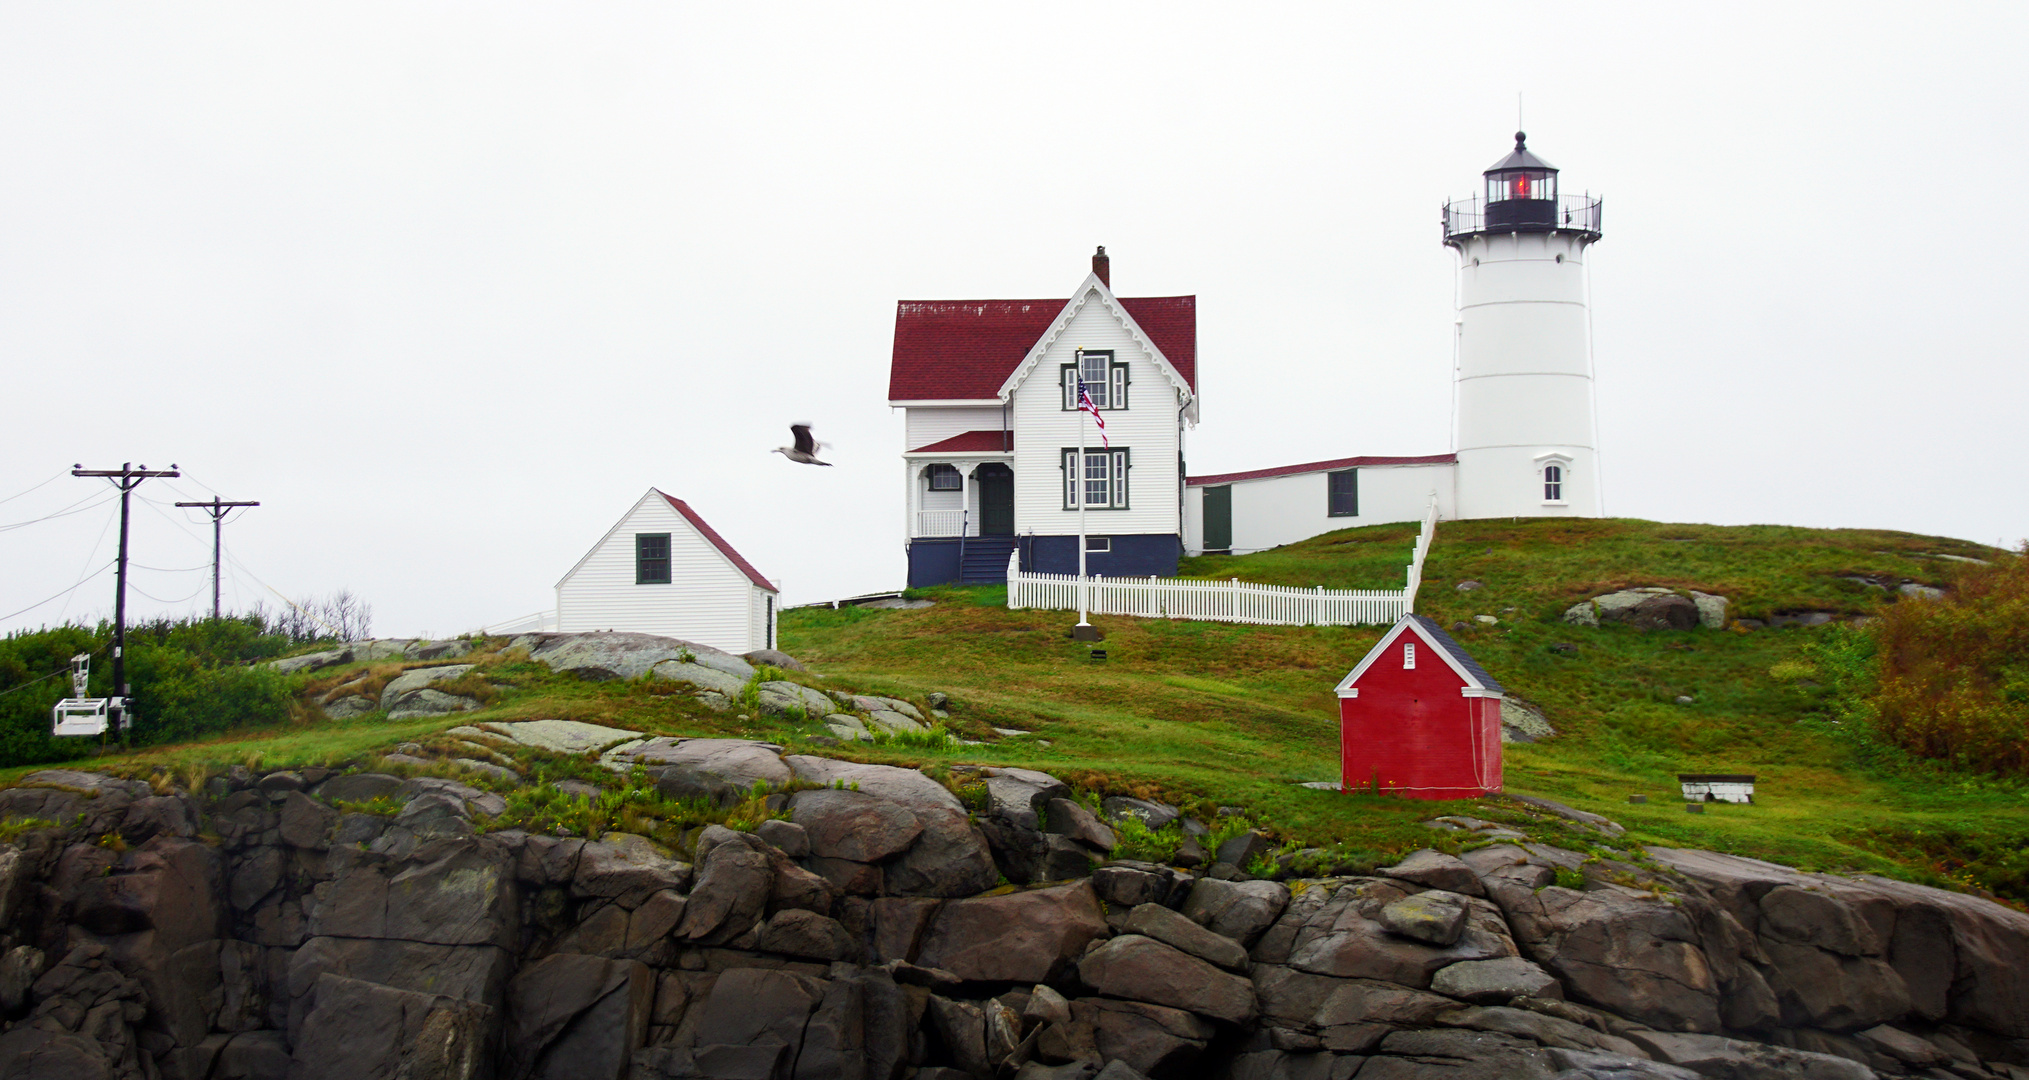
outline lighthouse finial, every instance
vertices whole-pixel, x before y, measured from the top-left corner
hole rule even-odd
[[[1526,133],[1518,130],[1515,134],[1516,151],[1521,153],[1525,148]]]

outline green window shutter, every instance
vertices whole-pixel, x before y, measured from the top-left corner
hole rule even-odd
[[[1122,449],[1111,452],[1111,479],[1110,490],[1112,507],[1122,509],[1129,508],[1128,488],[1129,450]]]
[[[1064,474],[1064,509],[1077,509],[1078,502],[1077,493],[1082,471],[1075,449],[1064,449],[1061,454],[1061,468]]]
[[[1110,371],[1111,382],[1108,405],[1110,409],[1122,410],[1127,408],[1128,367],[1124,364],[1113,365]]]

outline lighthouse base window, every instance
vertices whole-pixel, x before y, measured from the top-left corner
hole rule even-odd
[[[1543,485],[1543,498],[1546,503],[1556,503],[1564,501],[1562,491],[1564,474],[1562,466],[1553,463],[1545,466],[1542,471]]]
[[[1075,447],[1063,450],[1061,458],[1064,477],[1064,509],[1120,510],[1129,509],[1129,486],[1130,452],[1124,448],[1087,450],[1081,458]]]

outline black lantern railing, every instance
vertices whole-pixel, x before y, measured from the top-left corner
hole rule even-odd
[[[1508,199],[1490,203],[1477,196],[1447,202],[1443,209],[1444,237],[1447,243],[1463,236],[1482,233],[1570,231],[1582,233],[1595,240],[1601,235],[1601,198],[1588,195],[1562,195],[1552,199]]]

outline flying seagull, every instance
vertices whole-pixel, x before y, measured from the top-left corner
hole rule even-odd
[[[772,451],[783,455],[792,462],[830,467],[831,463],[819,460],[815,455],[815,449],[824,445],[815,441],[809,424],[793,424],[790,428],[793,439],[793,446],[781,447]]]

